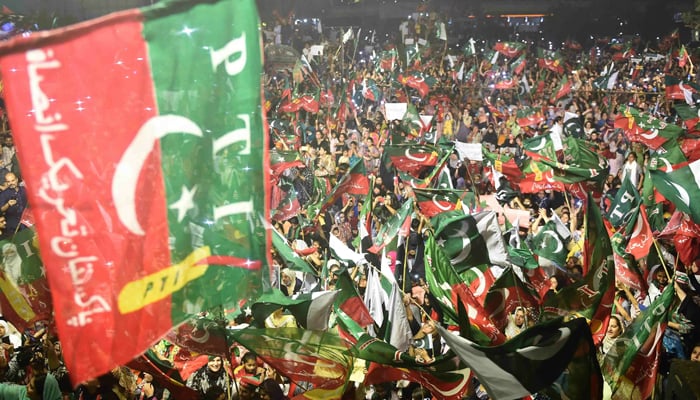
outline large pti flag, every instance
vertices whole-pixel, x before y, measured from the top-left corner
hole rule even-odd
[[[268,253],[269,237],[263,224],[270,204],[265,183],[269,169],[260,82],[261,54],[256,6],[254,0],[184,1],[165,1],[151,7],[124,11],[68,28],[15,39],[0,47],[0,62],[5,83],[5,97],[17,144],[19,155],[36,219],[40,245],[55,305],[56,322],[73,383],[83,382],[135,357],[188,316],[211,307],[256,297],[264,276],[262,266]]]

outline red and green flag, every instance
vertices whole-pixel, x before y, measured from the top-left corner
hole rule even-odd
[[[393,166],[396,170],[405,172],[417,177],[425,170],[431,167],[435,167],[438,163],[439,156],[441,152],[440,148],[432,145],[422,144],[400,144],[385,146],[384,151],[382,155],[385,165],[389,166]]]
[[[671,75],[665,75],[664,82],[665,80],[665,90],[666,98],[670,100],[683,100],[689,105],[694,106],[699,95],[700,91],[700,86],[693,82],[687,82]]]
[[[39,251],[35,230],[31,228],[20,230],[8,240],[0,242],[3,254],[3,259],[0,265],[0,309],[4,318],[13,324],[21,333],[27,329],[34,330],[36,322],[46,322],[52,320],[52,302],[44,267]]]
[[[678,56],[678,63],[679,67],[683,68],[686,65],[690,58],[689,54],[684,45],[681,45]]]
[[[461,190],[441,189],[423,189],[415,188],[413,190],[416,196],[417,204],[421,211],[426,217],[430,218],[442,212],[462,209],[462,203],[466,202],[470,209],[475,203],[474,193]]]
[[[422,73],[415,71],[408,73],[404,74],[400,74],[396,79],[403,85],[415,89],[422,98],[426,97],[431,89],[435,82],[434,78],[424,76]]]
[[[493,47],[494,50],[499,52],[507,57],[512,58],[516,57],[522,54],[525,49],[525,44],[521,42],[497,42]]]
[[[30,37],[18,37],[0,47],[2,74],[5,79],[5,97],[39,233],[39,240],[55,306],[55,319],[73,384],[86,381],[136,357],[171,328],[187,319],[193,303],[197,311],[255,296],[263,284],[263,264],[267,262],[269,238],[264,221],[269,215],[267,135],[262,103],[260,32],[254,0],[222,0],[205,2],[171,1],[144,8],[125,11],[75,26]]]
[[[564,73],[564,65],[563,58],[558,51],[551,51],[540,48],[537,49],[538,59],[538,64],[540,68],[549,70],[561,75]]]
[[[553,103],[567,95],[571,92],[572,84],[568,80],[568,78],[564,75],[555,89],[554,89],[550,98],[550,101]]]
[[[392,50],[384,51],[380,56],[378,67],[379,69],[385,71],[393,71],[395,68],[397,60],[397,54],[396,49],[390,49]]]
[[[541,111],[528,106],[524,106],[516,112],[516,121],[518,125],[522,127],[533,126],[537,126],[546,120]]]
[[[690,133],[696,134],[700,133],[700,108],[694,105],[691,106],[687,104],[683,103],[674,104],[674,108],[683,121],[685,126]]]
[[[358,196],[366,195],[369,190],[369,181],[367,177],[364,162],[360,160],[352,165],[345,174],[325,197],[317,204],[308,207],[309,217],[311,218],[316,216],[322,212],[328,207],[336,203],[343,194],[360,195]]]
[[[523,54],[515,60],[510,64],[510,69],[512,74],[515,75],[520,75],[524,70],[527,64],[527,59],[525,54]]]
[[[650,148],[655,150],[664,144],[667,140],[677,138],[683,133],[683,128],[676,125],[667,123],[646,113],[642,113],[638,110],[629,106],[621,105],[619,111],[618,117],[615,119],[614,126],[623,130],[624,134],[630,141],[642,143]]]
[[[511,76],[505,76],[507,77],[503,77],[496,82],[494,86],[495,89],[504,90],[516,88],[519,86],[519,80],[515,79]]]
[[[666,326],[666,320],[674,295],[673,285],[668,285],[661,295],[628,326],[624,333],[613,343],[612,347],[605,356],[601,364],[603,376],[611,388],[613,398],[629,398],[633,394],[639,398],[648,398],[652,393],[658,368],[658,354],[662,337]]]
[[[254,353],[281,374],[296,384],[305,383],[310,383],[313,388],[300,395],[299,398],[316,399],[340,398],[346,389],[354,361],[354,357],[349,350],[349,344],[333,331],[316,331],[298,328],[248,329],[229,331],[233,339]]]

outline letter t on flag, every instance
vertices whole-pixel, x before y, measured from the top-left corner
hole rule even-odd
[[[37,229],[54,301],[56,322],[64,349],[65,360],[75,384],[125,364],[190,315],[221,304],[228,305],[256,297],[268,273],[263,273],[270,241],[264,222],[269,213],[269,196],[266,186],[269,164],[260,86],[261,54],[257,12],[254,0],[213,0],[204,2],[178,0],[118,13],[64,29],[18,38],[0,46],[0,60],[8,110],[30,199],[37,221]]]

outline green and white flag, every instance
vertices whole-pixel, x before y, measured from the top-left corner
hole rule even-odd
[[[309,293],[297,294],[290,297],[286,296],[278,289],[272,289],[272,291],[262,295],[251,307],[254,320],[263,327],[265,319],[277,309],[282,308],[289,310],[301,327],[312,330],[324,330],[328,329],[329,320],[335,300],[340,291],[322,291]]]
[[[650,173],[652,181],[659,192],[670,201],[675,204],[679,210],[690,215],[694,222],[700,223],[700,188],[700,160],[696,160],[685,166],[669,172],[664,172],[657,170],[651,170]]]
[[[560,319],[535,325],[514,338],[501,345],[490,347],[480,346],[440,326],[436,327],[441,336],[464,363],[470,367],[491,398],[498,399],[519,399],[555,386],[552,390],[563,398],[602,399],[602,377],[595,355],[595,350],[588,325],[584,318],[577,318],[567,322]]]
[[[435,229],[436,242],[446,253],[458,274],[473,266],[484,264],[494,264],[504,266],[509,265],[507,253],[505,245],[495,212],[491,211],[482,212],[472,215],[467,215],[462,211],[447,211],[437,215],[430,220]]]
[[[5,99],[31,206],[37,212],[36,225],[52,296],[64,358],[74,384],[99,376],[143,353],[164,334],[196,313],[218,306],[227,307],[258,296],[269,279],[268,265],[270,238],[265,221],[270,218],[269,142],[264,116],[260,27],[255,0],[170,0],[142,8],[122,11],[91,21],[35,35],[23,35],[4,42],[0,50]]]
[[[628,174],[622,184],[615,196],[606,215],[607,218],[613,227],[618,228],[622,226],[628,226],[632,219],[636,214],[641,203],[641,198],[636,188],[632,183]]]

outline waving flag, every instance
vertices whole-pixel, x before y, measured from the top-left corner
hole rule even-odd
[[[688,105],[693,106],[696,104],[696,100],[700,98],[700,86],[692,82],[685,82],[677,78],[670,75],[665,75],[665,90],[666,98],[670,100],[683,100]]]
[[[652,149],[656,149],[663,145],[667,140],[679,137],[683,129],[677,125],[669,124],[662,120],[655,118],[650,115],[643,113],[632,107],[621,105],[620,112],[614,123],[615,128],[621,128],[630,141],[642,143]]]
[[[666,319],[674,294],[673,285],[668,285],[661,295],[645,310],[637,317],[621,336],[617,338],[612,347],[605,356],[601,365],[605,380],[610,384],[614,398],[630,398],[631,394],[635,392],[639,393],[639,398],[648,398],[651,394],[658,369],[658,357],[659,346],[666,324]],[[629,368],[634,364],[636,368]],[[643,362],[649,362],[646,366]]]
[[[679,210],[689,214],[695,223],[700,223],[700,202],[692,200],[700,198],[700,166],[700,160],[696,160],[683,167],[674,170],[669,172],[664,172],[657,170],[650,171],[652,181],[659,192],[670,201],[674,203]]]
[[[328,331],[316,331],[299,328],[249,329],[229,331],[232,338],[253,352],[268,364],[295,383],[306,382],[313,384],[313,388],[303,394],[299,398],[320,399],[340,398],[347,386],[354,359],[348,350],[349,345],[335,333]]]
[[[565,323],[560,319],[532,327],[504,344],[487,347],[478,345],[439,326],[437,330],[450,347],[466,365],[470,366],[475,374],[490,396],[496,399],[513,399],[522,398],[554,386],[553,390],[559,393],[562,398],[602,399],[602,377],[595,355],[595,350],[586,319],[577,318]]]
[[[9,240],[0,242],[3,255],[0,267],[0,309],[5,319],[11,322],[23,333],[26,329],[35,330],[34,322],[49,321],[52,316],[52,300],[42,261],[39,254],[34,228],[19,231]]]
[[[641,204],[641,198],[636,188],[632,183],[628,175],[618,190],[606,214],[607,219],[613,227],[618,228],[622,226],[628,226],[634,216],[636,216],[638,209]]]
[[[417,204],[421,211],[426,217],[430,218],[442,212],[462,209],[463,197],[467,197],[466,202],[472,206],[475,201],[473,192],[469,192],[457,190],[443,189],[425,189],[415,188],[413,190],[416,196]]]
[[[491,211],[478,213],[474,215],[466,215],[461,211],[447,211],[437,215],[430,220],[435,229],[436,242],[445,251],[456,271],[460,273],[472,266],[483,264],[489,264],[508,265],[505,245],[497,222],[495,213]]]
[[[523,52],[525,48],[525,44],[521,42],[497,42],[493,47],[494,50],[499,52],[507,57],[512,58],[519,56]]]
[[[254,1],[223,0],[206,2],[172,1],[145,8],[125,11],[61,30],[16,39],[0,46],[2,74],[6,79],[5,94],[31,203],[36,216],[39,239],[55,305],[55,317],[72,381],[77,384],[131,360],[191,313],[256,295],[263,281],[262,264],[268,255],[269,239],[263,220],[269,215],[267,136],[262,111],[260,72],[262,68],[258,18]]]

